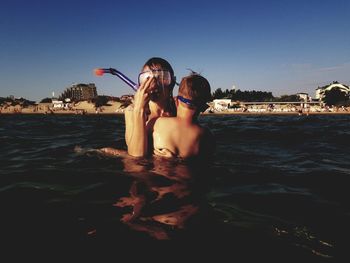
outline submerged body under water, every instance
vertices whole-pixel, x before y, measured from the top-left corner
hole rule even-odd
[[[315,116],[201,116],[200,122],[209,127],[215,135],[217,145],[213,164],[190,165],[179,160],[167,160],[159,158],[137,159],[125,155],[111,156],[99,153],[98,149],[105,147],[125,149],[123,116],[61,116],[53,115],[47,116],[13,115],[0,117],[0,191],[2,238],[8,245],[29,242],[49,243],[53,242],[72,243],[76,246],[114,244],[122,242],[143,244],[169,242],[204,245],[210,248],[246,256],[257,254],[263,259],[294,260],[304,260],[318,262],[331,262],[346,258],[350,231],[349,187],[350,179],[350,115]]]

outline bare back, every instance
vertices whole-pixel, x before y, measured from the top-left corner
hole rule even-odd
[[[212,142],[208,135],[208,130],[195,123],[187,122],[175,117],[162,117],[157,119],[153,128],[153,138],[154,154],[166,157],[175,157],[188,158],[195,157],[209,153],[204,149]]]

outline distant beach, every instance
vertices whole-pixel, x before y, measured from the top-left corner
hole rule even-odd
[[[36,105],[32,105],[27,107],[22,107],[21,105],[2,107],[0,109],[0,114],[82,114],[124,114],[124,107],[121,102],[111,101],[108,102],[106,106],[96,107],[94,103],[86,101],[81,101],[76,103],[69,108],[65,109],[61,108],[54,108],[51,103],[40,103]]]
[[[106,114],[123,114],[126,106],[124,102],[110,101],[105,105],[97,108],[94,103],[87,101],[75,102],[70,108],[65,109],[61,108],[54,108],[51,103],[41,103],[25,107],[18,105],[13,106],[9,105],[0,107],[0,114],[59,114],[82,115],[89,114],[87,115]],[[218,110],[211,107],[205,112],[201,114],[206,115],[316,115],[323,114],[321,115],[338,114],[350,114],[350,107],[326,107],[324,108],[314,107],[303,109],[299,107],[286,108],[277,108],[273,110],[269,110],[252,106],[253,107],[230,109],[232,108]]]

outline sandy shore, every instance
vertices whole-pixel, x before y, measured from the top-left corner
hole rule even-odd
[[[121,102],[117,102],[113,101],[108,102],[108,105],[96,108],[94,104],[86,101],[82,101],[74,104],[74,106],[69,109],[56,109],[52,107],[50,103],[41,103],[35,106],[23,107],[18,106],[20,105],[14,106],[4,107],[0,108],[0,114],[69,114],[73,115],[76,114],[80,115],[85,114],[124,114],[124,109]]]
[[[52,109],[50,102],[46,104],[42,103],[35,106],[31,106],[23,108],[19,105],[15,106],[4,107],[0,108],[0,114],[62,114],[79,115],[114,114],[119,115],[124,113],[124,108],[121,102],[109,101],[107,106],[104,106],[96,109],[94,104],[86,101],[81,102],[77,103],[70,109]],[[239,111],[223,111],[211,113],[207,112],[201,114],[204,115],[256,115],[254,116],[263,115],[328,115],[335,115],[350,114],[350,110],[347,111],[340,109],[337,111],[330,111],[314,112],[312,111],[308,112],[304,112],[301,114],[297,111],[273,111],[251,112],[247,111],[243,112]]]

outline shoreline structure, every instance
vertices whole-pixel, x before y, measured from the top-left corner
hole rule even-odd
[[[82,101],[67,109],[56,109],[52,107],[50,103],[40,104],[33,106],[23,107],[19,105],[4,107],[0,107],[0,115],[17,114],[37,114],[82,115],[114,114],[124,114],[125,106],[120,102],[112,101],[108,102],[107,106],[95,107],[95,104],[87,101]],[[262,105],[253,105],[248,107],[240,108],[216,109],[211,107],[201,115],[304,115],[327,114],[350,114],[350,107],[327,107],[315,106],[305,107],[293,105],[285,105],[281,107],[270,108]]]

